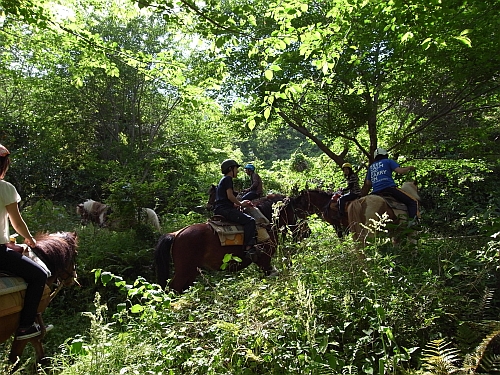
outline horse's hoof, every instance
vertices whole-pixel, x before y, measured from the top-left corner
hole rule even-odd
[[[269,277],[277,277],[279,275],[279,271],[275,268],[274,267],[270,270],[266,271],[266,276]]]

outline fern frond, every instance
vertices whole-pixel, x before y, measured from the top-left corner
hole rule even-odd
[[[495,330],[483,339],[480,345],[476,349],[474,353],[467,357],[464,367],[466,367],[474,373],[493,373],[500,372],[500,330]]]
[[[456,372],[460,369],[456,365],[460,360],[458,349],[449,347],[452,343],[447,342],[443,339],[436,339],[438,340],[433,340],[423,349],[422,364],[422,368],[431,374],[442,375],[448,375]]]
[[[344,375],[348,375],[352,374],[356,375],[358,372],[357,368],[355,366],[347,365],[349,366],[344,366],[342,369],[342,374]]]
[[[485,319],[492,316],[488,316],[488,313],[492,314],[491,309],[492,301],[495,293],[495,289],[491,289],[487,287],[486,287],[482,296],[479,302],[478,311],[478,318],[481,319]]]

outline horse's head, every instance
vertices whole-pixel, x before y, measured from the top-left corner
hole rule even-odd
[[[81,218],[81,223],[82,225],[86,225],[89,219],[87,211],[86,211],[83,203],[81,203],[76,206],[76,212]]]
[[[325,191],[314,189],[307,189],[302,191],[301,191],[297,197],[293,198],[293,202],[296,213],[298,217],[303,218],[308,216],[314,214],[322,215],[325,209],[327,208],[331,198],[332,194]]]
[[[87,225],[89,221],[99,225],[100,227],[105,226],[107,219],[111,212],[111,207],[103,203],[95,201],[91,199],[88,199],[83,203],[78,204],[76,208],[76,213],[81,216],[81,225]]]
[[[214,209],[216,196],[216,186],[212,184],[208,192],[209,197],[208,201],[206,205],[206,209],[209,211],[211,211]]]
[[[264,197],[251,201],[264,215],[271,222],[275,222],[279,228],[296,224],[296,218],[292,203],[290,198],[279,194],[270,194]]]
[[[308,215],[309,201],[307,193],[307,190],[303,190],[295,197],[291,198],[292,200],[293,206],[298,217],[302,218],[306,218]]]

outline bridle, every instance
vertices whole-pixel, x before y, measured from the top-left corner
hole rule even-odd
[[[76,262],[73,255],[72,259],[73,265],[73,271],[71,272],[64,270],[62,274],[56,278],[57,283],[57,287],[54,289],[50,295],[50,301],[52,301],[62,288],[63,287],[67,285],[72,285],[70,284],[75,283],[80,286],[81,286],[78,281],[77,279],[76,268]],[[68,283],[68,280],[72,280],[70,281]]]

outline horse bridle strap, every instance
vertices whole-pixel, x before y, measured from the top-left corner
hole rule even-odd
[[[63,282],[58,279],[58,283],[59,281],[57,288],[50,294],[49,298],[50,302],[51,302],[62,288],[64,284],[63,283]]]

